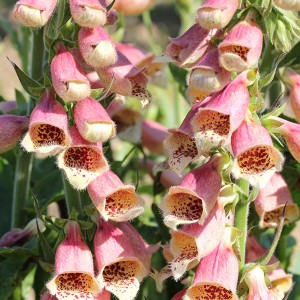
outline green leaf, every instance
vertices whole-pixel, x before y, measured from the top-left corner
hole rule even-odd
[[[173,77],[175,80],[179,85],[179,89],[180,93],[184,96],[185,99],[185,91],[187,87],[186,80],[186,79],[188,72],[187,70],[183,68],[179,68],[179,67],[171,63],[170,65],[169,63],[169,68]]]
[[[286,54],[284,53],[282,53],[278,58],[275,63],[273,70],[267,75],[261,79],[259,81],[259,90],[260,90],[264,87],[270,84],[273,80],[275,76],[277,69],[278,66],[281,61],[285,58]]]
[[[42,88],[46,88],[44,87],[36,81],[31,78],[25,73],[13,62],[8,58],[8,59],[12,65],[16,72],[21,84],[26,92],[31,96],[36,99],[40,98],[39,97],[39,93],[40,93]]]
[[[24,95],[22,92],[16,89],[15,90],[15,95],[17,104],[20,114],[26,114],[27,112],[27,106],[28,106],[26,97]]]
[[[106,8],[108,13],[109,9],[110,11],[113,6],[115,2],[115,0],[113,0]]]

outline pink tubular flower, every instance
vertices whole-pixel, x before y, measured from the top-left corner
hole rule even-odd
[[[21,22],[23,25],[36,28],[44,26],[50,18],[57,4],[57,0],[46,0],[48,1],[40,0],[19,0],[16,4],[14,8],[13,13],[14,18]]]
[[[197,24],[195,24],[180,36],[172,39],[166,50],[166,54],[170,56],[177,65],[184,68],[193,67],[199,60],[209,49],[213,45],[210,43],[211,37],[217,32],[214,30],[209,30],[204,28]]]
[[[270,130],[272,133],[276,133],[282,135],[292,156],[299,162],[300,162],[300,124],[293,123],[281,118],[277,117],[269,117],[268,119],[270,120],[272,124]]]
[[[220,172],[223,166],[223,157],[217,153],[204,165],[193,170],[186,175],[182,180],[179,186],[175,186],[171,187],[160,205],[161,210],[163,211],[164,221],[167,226],[175,230],[178,225],[196,223],[202,224],[216,202],[221,188],[221,177]]]
[[[216,28],[217,29],[221,29],[225,27],[229,23],[237,9],[239,4],[238,0],[225,1],[221,0],[206,0],[200,7],[197,12],[196,20],[199,24],[205,28],[210,29]]]
[[[220,299],[237,300],[238,298],[236,292],[239,271],[238,260],[232,248],[232,245],[235,240],[234,233],[231,232],[232,228],[226,228],[222,241],[219,244],[217,248],[201,260],[197,268],[193,284],[186,292],[182,299],[185,300],[210,299]]]
[[[222,90],[226,86],[230,79],[231,73],[224,69],[219,66],[218,59],[218,49],[213,49],[206,54],[200,61],[196,66],[194,66],[188,78],[188,85],[200,90],[204,93],[213,93]]]
[[[246,272],[245,280],[249,288],[249,293],[247,297],[246,296],[246,300],[277,300],[277,299],[274,295],[268,288],[265,282],[264,273],[262,269],[258,266],[252,270],[247,273]]]
[[[124,96],[132,96],[138,98],[141,102],[143,106],[147,106],[151,101],[152,96],[150,92],[146,88],[148,80],[142,69],[136,68],[122,53],[118,51],[118,59],[116,63],[110,67],[102,68],[97,69],[97,73],[102,81],[107,87],[111,86],[110,91]]]
[[[170,264],[170,271],[176,281],[181,278],[187,270],[191,269],[197,265],[201,259],[211,253],[218,245],[221,240],[224,233],[226,220],[224,206],[219,202],[217,202],[202,225],[197,224],[185,225],[178,231],[171,231],[170,252],[173,258]]]
[[[66,51],[62,51],[55,56],[51,62],[51,74],[52,78],[53,86],[57,94],[65,101],[69,102],[82,100],[90,95],[90,87],[89,82],[80,66],[76,61],[70,52]]]
[[[130,300],[135,297],[139,289],[140,283],[149,273],[151,256],[153,252],[157,250],[157,247],[148,245],[130,223],[120,223],[117,227],[108,222],[103,222],[102,220],[94,237],[94,248],[98,271],[99,272],[97,278],[100,286],[113,294],[121,300]]]
[[[69,145],[71,141],[68,130],[68,121],[67,114],[63,106],[59,102],[55,100],[53,91],[49,90],[46,90],[41,100],[34,109],[30,117],[29,130],[25,136],[21,143],[25,150],[29,152],[35,152],[39,154],[51,156],[51,155],[55,155],[61,151]]]
[[[225,89],[211,100],[204,106],[199,108],[191,122],[197,146],[200,152],[207,153],[212,147],[221,145],[226,146],[230,144],[232,133],[239,127],[245,116],[249,105],[250,97],[247,87],[247,81],[246,74],[241,74],[227,85]]]
[[[55,276],[46,286],[52,295],[55,295],[59,300],[64,299],[72,299],[93,300],[96,295],[100,292],[100,288],[94,276],[94,272],[93,257],[91,251],[82,239],[79,226],[75,221],[69,221],[66,227],[66,237],[57,248],[55,256]]]
[[[283,75],[283,77],[284,81],[290,85],[291,85],[290,100],[291,105],[297,121],[300,122],[300,75],[291,69],[286,69]]]
[[[87,141],[83,139],[75,126],[73,126],[70,130],[72,140],[72,144],[60,154],[57,159],[57,164],[59,168],[64,170],[67,177],[72,186],[76,189],[81,190],[86,188],[90,182],[94,180],[98,176],[109,169],[108,164],[104,156],[102,151],[102,147],[101,143],[92,143]]]
[[[19,245],[22,245],[32,237],[32,236],[37,234],[37,222],[41,232],[43,232],[45,229],[44,223],[39,219],[32,219],[23,229],[17,228],[15,228],[11,230],[2,236],[0,240],[0,247],[11,247]]]
[[[191,85],[190,84],[186,90],[186,95],[189,101],[192,106],[197,104],[201,102],[210,97],[210,93],[209,92],[205,92],[201,90],[194,86]]]
[[[103,67],[107,67],[115,63],[117,59],[117,53],[114,45],[108,33],[101,26],[97,26],[93,28],[81,28],[79,32],[78,37],[79,48],[82,55],[85,61],[90,65],[95,68]]]
[[[286,10],[299,11],[300,9],[300,1],[298,0],[274,0],[274,3],[279,7]]]
[[[93,142],[104,142],[111,138],[115,136],[115,125],[101,104],[97,101],[91,98],[86,98],[76,104],[74,111],[74,118],[77,128],[80,133],[82,137],[88,141]]]
[[[275,173],[264,188],[260,190],[258,195],[254,203],[257,212],[260,217],[260,227],[273,227],[277,228],[279,224],[282,214],[284,208],[286,205],[285,216],[285,222],[290,223],[294,221],[299,218],[299,211],[298,206],[294,203],[287,184],[284,179],[279,173]]]
[[[219,62],[222,67],[229,71],[234,72],[241,72],[252,67],[257,63],[262,51],[263,39],[263,35],[260,27],[250,20],[247,20],[240,22],[233,28],[219,45],[218,47],[219,51]]]
[[[142,133],[141,140],[142,146],[146,148],[153,154],[162,154],[164,153],[163,146],[163,142],[168,135],[168,132],[166,128],[160,124],[154,121],[148,120],[146,120],[142,122]]]
[[[113,7],[118,11],[125,15],[138,15],[150,9],[151,9],[155,2],[155,0],[132,0],[129,2],[126,0],[116,0]]]
[[[6,114],[8,115],[0,115],[0,129],[1,133],[0,140],[0,153],[2,153],[14,148],[28,128],[29,122],[28,118],[25,116],[21,116]]]
[[[107,13],[106,8],[98,1],[100,0],[71,0],[69,1],[70,7],[70,9],[72,17],[76,23],[83,27],[90,27],[101,26],[105,24],[107,19]]]
[[[137,195],[135,191],[135,187],[131,185],[125,185],[119,178],[116,174],[109,170],[105,172],[99,176],[88,185],[88,192],[93,202],[97,209],[105,220],[109,219],[113,221],[120,222],[128,221],[136,217],[144,211],[144,201]]]
[[[200,106],[204,105],[204,101],[193,106],[187,115],[178,129],[169,129],[170,134],[164,141],[164,147],[166,154],[167,152],[169,166],[171,170],[180,175],[183,171],[193,160],[197,159],[202,154],[198,151],[191,124],[191,121]]]
[[[267,130],[261,125],[255,122],[250,116],[246,116],[246,118],[232,136],[232,148],[234,156],[234,161],[232,169],[233,175],[237,178],[243,178],[249,181],[251,185],[263,188],[276,171],[280,172],[284,161],[282,154],[273,146],[272,140]]]
[[[276,297],[276,299],[284,299],[284,294],[288,292],[292,288],[293,282],[291,274],[287,274],[284,270],[279,264],[277,268],[267,273],[269,279],[271,284],[270,290]],[[267,250],[262,247],[255,239],[253,236],[249,236],[247,240],[247,245],[246,258],[247,262],[253,262],[261,257],[267,253]],[[273,255],[269,262],[270,266],[272,264],[278,263],[278,259]]]

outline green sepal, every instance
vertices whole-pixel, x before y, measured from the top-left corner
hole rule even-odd
[[[45,87],[33,79],[31,78],[25,73],[13,62],[8,58],[9,61],[12,65],[15,70],[18,77],[22,86],[27,93],[34,98],[37,99],[40,97],[42,92],[44,91]]]

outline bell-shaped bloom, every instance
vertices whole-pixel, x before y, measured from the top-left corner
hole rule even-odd
[[[271,120],[272,125],[271,126],[270,131],[274,133],[276,133],[282,135],[291,154],[299,163],[300,161],[300,124],[297,124],[278,117],[270,117],[267,119]]]
[[[40,0],[18,0],[14,8],[13,13],[14,18],[21,22],[25,26],[27,26],[35,28],[44,26],[50,18],[57,4],[57,0],[46,0],[48,1]]]
[[[177,65],[184,68],[193,67],[210,48],[212,48],[211,39],[217,31],[213,30],[209,30],[202,27],[198,24],[194,24],[184,33],[180,36],[170,40],[170,43],[166,49],[166,54],[170,56]]]
[[[247,297],[246,296],[246,300],[278,300],[274,295],[268,288],[265,281],[265,275],[263,270],[258,266],[247,273],[246,273],[245,277],[245,281],[247,284],[249,289],[249,293]]]
[[[128,221],[136,217],[144,211],[144,201],[137,195],[135,191],[135,187],[131,185],[125,185],[119,178],[116,174],[109,170],[105,172],[99,176],[89,184],[87,189],[90,196],[94,204],[101,215],[105,220],[109,219],[113,221],[119,222]]]
[[[0,104],[0,111],[5,114],[7,114],[11,112],[15,109],[17,108],[17,102],[15,101],[1,101]]]
[[[116,125],[117,132],[117,136],[121,139],[133,143],[137,143],[140,141],[142,132],[142,116],[140,112],[131,108],[121,104],[116,101],[112,101],[107,108],[107,112]]]
[[[59,300],[66,299],[82,299],[86,300],[88,299],[93,300],[96,295],[100,292],[100,287],[94,275],[93,256],[89,248],[82,239],[79,226],[75,221],[68,221],[66,228],[66,238],[61,242],[56,251],[55,258],[55,272],[54,277],[46,286],[52,295],[55,295]]]
[[[246,118],[232,136],[232,148],[234,156],[234,161],[232,171],[234,177],[247,179],[251,185],[263,188],[276,171],[280,173],[284,159],[282,154],[274,147],[269,133],[263,126],[255,122],[250,116],[246,116]]]
[[[230,144],[232,134],[240,125],[246,115],[250,99],[250,96],[247,87],[247,80],[245,74],[241,74],[228,84],[225,89],[204,106],[199,108],[191,122],[197,147],[202,153],[206,153],[213,147],[221,145],[226,146]]]
[[[146,88],[148,80],[142,69],[136,68],[122,53],[117,51],[118,59],[116,63],[110,67],[102,68],[97,69],[97,73],[104,84],[108,87],[110,87],[110,91],[118,94],[124,96],[130,96],[135,97],[141,101],[143,107],[147,106],[151,102],[152,96],[151,94]]]
[[[9,231],[2,236],[0,240],[0,247],[11,247],[19,245],[20,246],[22,245],[32,237],[32,236],[37,235],[37,223],[39,227],[39,229],[42,233],[45,229],[44,223],[39,219],[32,219],[23,229],[19,228],[15,228]]]
[[[61,153],[59,155],[57,159],[57,164],[60,169],[64,170],[67,178],[72,186],[76,189],[81,190],[86,188],[90,182],[94,180],[98,176],[109,169],[109,167],[102,150],[102,144],[89,142],[83,139],[75,126],[70,129],[70,133],[72,140],[72,144]]]
[[[115,136],[115,125],[102,105],[97,101],[91,98],[86,98],[76,104],[74,111],[74,119],[78,130],[83,138],[91,142],[104,142],[111,138]]]
[[[94,237],[94,249],[98,272],[97,278],[100,286],[113,294],[121,300],[129,300],[134,299],[140,287],[140,283],[149,273],[151,256],[153,252],[157,250],[157,247],[148,245],[142,238],[132,225],[126,222],[115,226],[108,222],[101,221]]]
[[[219,62],[222,67],[229,71],[234,72],[241,72],[252,67],[257,63],[262,51],[263,39],[262,29],[251,20],[246,20],[241,22],[240,22],[233,28],[219,45],[218,47],[219,51]]]
[[[277,228],[280,222],[284,208],[285,206],[285,216],[284,216],[286,224],[293,222],[299,218],[299,211],[298,207],[294,202],[289,190],[288,186],[283,177],[279,173],[275,173],[264,188],[260,190],[256,199],[254,202],[255,206],[257,212],[260,217],[260,222],[259,224],[262,228],[267,227],[273,227]]]
[[[143,12],[148,10],[152,8],[152,7],[155,3],[155,0],[132,0],[129,2],[126,0],[116,0],[113,7],[118,11],[123,14],[126,15],[138,15],[143,13]]]
[[[217,153],[204,165],[193,170],[186,175],[178,186],[171,187],[165,197],[162,201],[160,207],[163,212],[164,222],[167,226],[175,230],[178,225],[196,223],[202,224],[217,201],[221,186],[222,179],[220,173],[223,167],[223,157]]]
[[[14,148],[24,134],[27,130],[29,125],[29,119],[25,116],[21,116],[6,114],[8,115],[0,115],[0,129],[1,133],[0,138],[0,153],[2,153]]]
[[[268,272],[267,275],[270,281],[271,287],[270,285],[270,290],[276,297],[276,299],[283,299],[285,294],[292,288],[293,284],[292,275],[285,272],[283,268],[279,264],[277,268]],[[267,249],[263,248],[255,239],[253,236],[249,236],[247,239],[246,262],[254,262],[267,253]],[[269,262],[270,265],[277,263],[279,263],[277,258],[273,255]]]
[[[50,90],[46,90],[41,100],[33,110],[30,119],[29,130],[23,139],[21,144],[27,152],[35,152],[39,154],[51,156],[51,155],[55,155],[61,151],[69,145],[71,141],[68,130],[68,121],[67,114],[64,108],[54,97],[54,93]]]
[[[166,154],[167,152],[169,166],[171,170],[180,175],[183,171],[191,162],[199,157],[202,154],[198,151],[191,124],[191,121],[200,106],[204,105],[204,101],[197,104],[193,106],[183,121],[179,128],[175,129],[169,129],[170,134],[164,141],[164,147]]]
[[[201,259],[209,254],[217,247],[221,240],[224,233],[226,220],[225,211],[222,204],[217,202],[201,226],[197,223],[183,226],[179,231],[175,231],[171,230],[170,253],[172,254],[173,258],[170,263],[170,271],[174,278],[176,280],[180,279],[186,271],[194,267],[199,263]]]
[[[148,76],[150,82],[156,85],[164,86],[165,82],[165,74],[162,69],[166,66],[166,63],[162,61],[164,59],[157,58],[152,54],[138,47],[133,44],[125,43],[118,43],[116,46],[117,50],[123,54],[135,67],[139,68],[144,69],[144,73]]]
[[[197,65],[193,67],[191,72],[188,78],[188,85],[200,90],[204,93],[213,93],[222,90],[226,86],[230,79],[231,73],[224,69],[220,67],[218,60],[218,49],[213,49],[206,54],[200,61]]]
[[[299,11],[300,9],[300,1],[298,0],[274,0],[274,3],[279,7],[286,10],[297,11]]]
[[[78,37],[79,48],[82,55],[85,61],[90,65],[95,68],[103,67],[107,67],[115,63],[117,59],[117,53],[114,45],[112,41],[110,36],[105,29],[99,26],[92,28],[81,28],[79,32]]]
[[[201,260],[196,270],[195,276],[193,284],[186,292],[182,299],[185,300],[210,299],[223,299],[238,300],[236,290],[238,281],[239,267],[238,259],[233,251],[232,246],[235,241],[234,233],[232,233],[231,228],[226,228],[222,241],[219,244],[212,252]],[[205,244],[201,246],[205,248]]]
[[[162,125],[154,121],[148,120],[144,120],[142,123],[142,128],[141,143],[143,147],[147,148],[150,152],[152,154],[163,154],[164,152],[163,146],[163,142],[169,134],[166,128]]]
[[[82,100],[90,95],[90,85],[88,80],[83,70],[78,63],[74,58],[70,52],[66,51],[62,51],[55,56],[51,62],[51,73],[53,86],[56,92],[64,101],[69,102]]]
[[[224,186],[221,191],[217,202],[202,225],[196,223],[182,226],[180,230],[176,231],[171,230],[171,238],[169,248],[164,247],[164,255],[169,264],[167,267],[160,271],[156,281],[159,287],[164,279],[172,276],[177,280],[188,270],[197,265],[201,259],[209,254],[217,247],[223,236],[226,223],[228,223],[228,218],[225,213],[224,206],[229,203],[233,202],[236,198],[236,194],[230,186]]]
[[[202,27],[209,29],[214,29],[212,28],[220,29],[224,28],[229,23],[236,11],[239,5],[239,1],[237,0],[226,1],[220,0],[207,0],[203,2],[203,3],[197,11],[196,20]]]
[[[76,23],[83,27],[90,27],[101,26],[105,24],[107,20],[107,12],[106,7],[103,6],[99,1],[100,0],[69,0],[70,8],[71,13],[72,17]]]

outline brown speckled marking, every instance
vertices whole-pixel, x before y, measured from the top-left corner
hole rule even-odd
[[[232,53],[238,55],[240,57],[245,61],[247,61],[247,57],[248,53],[250,50],[250,48],[238,45],[226,45],[228,46],[224,46],[220,48],[221,53]]]
[[[189,293],[190,299],[197,300],[230,300],[234,299],[234,295],[233,295],[232,291],[229,290],[219,285],[209,284],[204,284],[202,285],[197,285],[194,287],[192,287]]]
[[[90,275],[82,273],[65,273],[57,276],[55,280],[56,285],[58,290],[63,290],[80,291],[89,292],[87,291],[92,291],[93,285],[93,279]]]
[[[177,146],[176,149],[174,149],[171,162],[169,163],[172,165],[180,164],[182,158],[189,158],[193,159],[194,158],[198,155],[198,151],[196,145],[195,139],[183,133],[177,132],[172,134],[175,142],[177,142]]]
[[[55,145],[66,146],[66,138],[65,134],[63,130],[57,127],[47,124],[37,124],[32,126],[31,126],[29,134],[34,145],[37,147],[48,145]]]
[[[113,217],[117,217],[121,216],[136,205],[138,200],[135,194],[129,191],[123,190],[114,193],[110,196],[106,198],[105,210],[108,216]]]
[[[193,120],[196,122],[197,126],[197,132],[202,132],[207,134],[207,131],[212,131],[216,134],[220,136],[225,136],[229,133],[230,129],[230,116],[211,110],[203,110],[198,113],[196,118]]]
[[[202,200],[198,197],[191,195],[187,193],[175,193],[177,194],[170,195],[167,200],[170,211],[171,210],[170,214],[175,216],[180,219],[187,220],[191,221],[198,220],[201,218],[203,211],[203,205]]]
[[[241,170],[241,173],[248,174],[257,174],[270,169],[274,167],[275,165],[273,157],[271,156],[270,149],[266,146],[258,146],[250,149],[239,155],[237,159],[238,164]]]
[[[184,264],[184,261],[188,260],[191,261],[198,257],[198,251],[196,243],[194,238],[183,234],[178,234],[177,232],[173,238],[173,242],[176,246],[176,252],[178,253],[178,257],[177,255],[175,259],[174,257],[173,263],[177,264],[177,265],[181,263]],[[173,269],[176,270],[176,267]]]
[[[104,282],[109,286],[110,285],[126,288],[130,284],[134,283],[135,279],[136,276],[140,266],[138,262],[132,261],[120,261],[107,266],[104,268],[103,273]]]
[[[102,167],[103,161],[102,157],[100,153],[92,149],[92,148],[82,146],[74,147],[76,146],[68,148],[65,152],[64,157],[64,162],[67,167],[73,168],[82,169],[93,172],[96,171]]]

